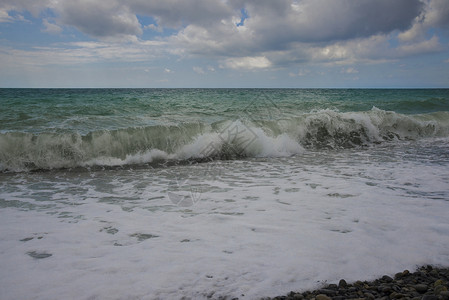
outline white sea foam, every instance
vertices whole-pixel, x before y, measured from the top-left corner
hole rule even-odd
[[[447,217],[449,176],[447,151],[448,139],[416,142],[411,145],[388,145],[361,150],[347,149],[343,151],[307,151],[299,155],[266,159],[232,160],[162,168],[118,169],[99,171],[0,174],[0,254],[0,299],[179,299],[183,297],[194,299],[216,298],[226,295],[243,299],[251,299],[317,287],[323,282],[336,283],[341,277],[347,280],[368,279],[425,264],[447,265],[449,258],[449,222]],[[202,197],[190,207],[177,206],[169,199],[168,192],[181,194],[199,188]],[[288,137],[278,137],[267,153],[290,153],[297,149]],[[214,141],[214,136],[204,137],[200,143]],[[148,156],[165,154],[147,152]]]

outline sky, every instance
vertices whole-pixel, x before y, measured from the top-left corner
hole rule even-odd
[[[0,0],[0,87],[218,87],[317,88],[398,87],[402,88],[425,87],[449,87],[449,0],[124,0]]]

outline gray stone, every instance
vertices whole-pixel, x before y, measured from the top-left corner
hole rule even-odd
[[[319,292],[321,294],[329,295],[331,296],[336,294],[336,291],[335,290],[327,289],[320,289]]]
[[[389,286],[381,286],[379,287],[379,291],[380,291],[384,293],[391,293],[393,291],[391,287]]]
[[[438,300],[438,297],[434,295],[424,295],[421,300]]]
[[[316,296],[315,299],[318,300],[332,300],[331,298],[326,295],[322,294],[320,294]]]
[[[299,293],[297,293],[293,295],[293,299],[296,300],[300,300],[304,299],[303,295]]]
[[[33,258],[38,259],[42,259],[47,258],[52,256],[52,254],[43,252],[31,251],[32,252],[27,252],[27,254]]]
[[[440,292],[439,296],[445,300],[449,299],[449,291],[444,291]]]
[[[444,281],[440,279],[438,279],[438,280],[434,282],[433,286],[443,285],[444,283]]]
[[[423,294],[426,292],[427,292],[428,288],[427,285],[423,284],[418,284],[414,286],[415,290],[420,293]]]
[[[136,234],[132,234],[129,236],[137,238],[138,241],[141,242],[148,239],[160,237],[157,235],[142,233],[134,233]]]
[[[441,285],[437,285],[434,289],[434,293],[437,295],[439,295],[441,292],[446,291],[447,291],[447,288],[445,286]]]
[[[405,295],[401,293],[394,292],[390,294],[390,298],[396,299],[400,299],[405,297]]]
[[[339,282],[338,287],[342,288],[346,288],[347,286],[347,282],[343,279],[342,278]]]
[[[20,240],[20,241],[24,242],[29,241],[33,239],[33,237],[28,237]]]

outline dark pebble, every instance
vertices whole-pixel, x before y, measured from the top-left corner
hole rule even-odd
[[[390,298],[396,299],[400,299],[406,297],[405,295],[401,293],[394,292],[390,294]]]
[[[426,284],[418,284],[414,286],[415,290],[419,293],[424,294],[426,291],[427,293],[428,288]]]
[[[439,300],[437,296],[433,295],[424,295],[421,300]]]
[[[298,293],[297,293],[293,295],[292,299],[295,300],[303,300],[304,298],[302,294]]]
[[[338,287],[341,288],[346,288],[347,286],[347,282],[343,279],[342,278],[339,282]]]
[[[325,289],[321,289],[318,291],[322,294],[324,294],[330,296],[335,295],[338,293],[334,290],[332,290],[327,288]]]
[[[379,291],[381,291],[383,293],[388,293],[388,294],[392,292],[394,290],[389,286],[383,286],[383,285],[379,287]]]
[[[434,289],[434,291],[435,295],[439,295],[441,292],[446,291],[447,291],[447,288],[443,285],[437,285]]]
[[[338,285],[334,284],[323,285],[318,289],[314,291],[292,292],[286,296],[280,296],[270,299],[280,299],[293,300],[298,299],[333,300],[356,299],[362,298],[368,300],[374,299],[379,300],[400,299],[423,300],[449,300],[449,268],[441,268],[430,266],[425,266],[420,268],[413,273],[407,270],[395,274],[394,279],[386,274],[380,278],[370,282],[364,281],[357,281],[352,284],[348,284],[343,278],[339,281]]]
[[[42,259],[47,258],[52,256],[52,254],[43,252],[31,251],[32,252],[27,252],[27,254],[33,258],[38,259]]]

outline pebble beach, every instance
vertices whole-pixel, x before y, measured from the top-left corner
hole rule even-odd
[[[390,299],[433,300],[442,300],[449,299],[449,268],[434,267],[429,265],[420,267],[414,273],[407,270],[397,273],[393,277],[386,275],[373,281],[357,281],[352,283],[348,283],[342,278],[338,284],[329,284],[313,291],[297,292],[292,291],[288,295],[271,298],[263,298],[260,300],[299,300],[304,299],[327,300],[362,299],[370,300],[373,299],[386,300]]]

